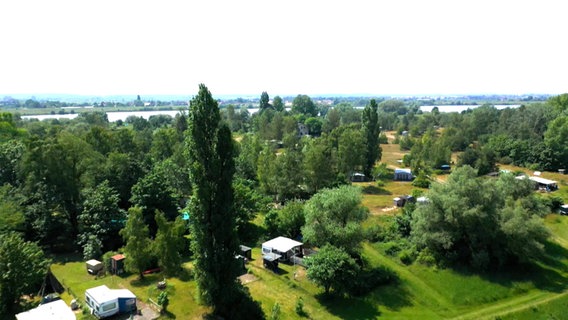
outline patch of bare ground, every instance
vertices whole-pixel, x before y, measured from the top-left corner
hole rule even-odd
[[[243,285],[254,281],[258,280],[258,278],[252,274],[246,273],[248,274],[244,274],[238,277],[240,281]]]

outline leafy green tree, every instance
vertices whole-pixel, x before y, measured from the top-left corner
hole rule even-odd
[[[273,171],[276,190],[277,200],[282,201],[289,199],[295,198],[300,196],[302,192],[301,186],[303,182],[302,161],[303,163],[302,153],[298,150],[287,148],[285,151],[277,156],[275,162],[275,171]]]
[[[262,111],[266,109],[271,108],[271,106],[269,102],[269,96],[265,90],[264,92],[262,92],[259,102],[259,107],[260,111]]]
[[[322,122],[319,118],[313,117],[309,117],[311,118],[306,119],[305,124],[307,127],[310,135],[314,136],[318,136],[321,134],[322,130]]]
[[[447,261],[451,263],[464,263],[479,269],[484,269],[490,266],[503,266],[510,262],[525,261],[543,253],[543,244],[549,234],[544,226],[540,217],[543,208],[532,198],[531,185],[506,175],[497,179],[479,179],[475,170],[469,166],[463,166],[455,170],[444,184],[434,184],[427,195],[430,202],[416,206],[416,210],[412,213],[411,232],[411,239],[419,249],[427,249],[439,261]]]
[[[355,261],[344,249],[335,247],[326,243],[316,254],[305,259],[305,263],[307,268],[307,277],[317,285],[323,287],[326,294],[329,294],[332,289],[337,293],[343,293],[347,291],[350,285],[355,279],[360,268]]]
[[[182,252],[184,243],[183,239],[183,235],[185,231],[185,225],[181,217],[176,218],[176,220],[172,222],[168,222],[165,217],[164,214],[158,211],[155,216],[155,219],[158,227],[156,236],[152,244],[154,252],[154,254],[157,258],[159,266],[166,276],[174,276],[181,270],[182,262],[181,252]]]
[[[18,166],[22,158],[25,151],[25,144],[17,140],[11,140],[0,144],[0,163],[3,165],[0,165],[0,186],[1,186],[7,183],[14,186],[18,186],[20,182],[18,178]]]
[[[239,268],[238,261],[234,258],[238,248],[238,240],[235,226],[236,220],[233,210],[233,196],[232,181],[234,170],[234,148],[230,130],[226,125],[221,124],[218,104],[204,84],[200,84],[197,96],[190,101],[189,124],[187,140],[190,169],[190,179],[194,190],[190,206],[191,216],[192,249],[195,259],[195,279],[197,283],[199,300],[204,304],[212,307],[215,315],[230,318],[245,318],[239,311],[239,306],[251,300],[236,279]]]
[[[365,163],[363,173],[368,177],[372,177],[372,170],[375,164],[381,157],[381,148],[379,142],[379,138],[380,130],[378,122],[378,107],[375,100],[371,99],[369,104],[364,108],[362,116],[362,128],[366,141]]]
[[[328,188],[332,186],[336,179],[335,164],[336,153],[332,149],[327,139],[323,137],[316,139],[312,139],[308,141],[303,149],[303,167],[305,182],[308,192],[315,193],[324,188]]]
[[[359,130],[348,128],[340,135],[338,142],[338,165],[342,173],[349,177],[355,171],[362,168],[365,162],[365,158],[366,150],[364,136]]]
[[[278,225],[279,235],[285,236],[294,239],[298,238],[301,234],[301,228],[305,225],[304,204],[303,202],[296,200],[288,202],[279,212],[278,215]]]
[[[568,116],[564,115],[558,117],[550,122],[544,136],[544,140],[546,145],[556,154],[556,159],[558,159],[558,162],[555,167],[558,168],[565,168],[568,164],[568,146],[565,141],[568,141]]]
[[[144,221],[142,210],[136,207],[128,209],[128,218],[125,227],[119,232],[125,243],[123,250],[126,257],[125,262],[126,269],[131,272],[137,273],[140,279],[144,277],[143,272],[148,266],[153,256],[151,250],[151,242],[149,235],[148,227]]]
[[[119,198],[119,207],[126,210],[131,206],[130,199],[132,195],[131,191],[133,187],[144,174],[140,163],[137,159],[136,155],[131,153],[127,153],[111,152],[106,159],[106,163],[103,169],[103,178],[109,181],[109,185],[113,187],[118,192]]]
[[[40,247],[35,243],[24,241],[19,234],[10,232],[11,233],[0,234],[0,314],[7,316],[12,310],[23,294],[29,294],[36,293],[48,270],[50,262],[46,258]]]
[[[26,231],[25,224],[25,219],[22,206],[21,207],[18,195],[16,193],[17,189],[8,184],[0,186],[0,233],[11,231],[24,232]]]
[[[122,228],[126,219],[125,212],[119,208],[119,195],[109,184],[106,180],[94,189],[86,189],[83,204],[83,211],[79,216],[80,230],[79,241],[83,244],[83,248],[85,249],[88,243],[89,252],[93,252],[92,248],[94,239],[93,237],[97,239],[101,246],[97,252],[100,254],[104,251],[115,249],[120,245],[116,240],[119,232]],[[84,250],[84,255],[88,259],[97,258],[100,256],[87,255]]]
[[[273,106],[275,110],[279,112],[283,112],[285,109],[285,107],[282,98],[279,96],[275,96],[273,99]]]
[[[233,181],[234,197],[234,212],[236,219],[236,226],[239,239],[244,240],[250,240],[252,236],[252,229],[250,223],[255,217],[257,213],[266,211],[270,202],[270,198],[262,195],[255,189],[253,187],[251,182],[241,179],[236,179]]]
[[[291,109],[293,113],[304,114],[310,116],[317,116],[318,112],[315,104],[308,95],[299,95],[294,98],[294,99],[292,103],[292,109]]]
[[[235,160],[236,170],[236,175],[241,178],[253,181],[257,180],[257,166],[259,162],[259,157],[261,152],[263,148],[258,137],[259,136],[249,133],[243,135],[241,141],[237,146],[238,151],[238,155]]]
[[[152,237],[156,234],[157,229],[157,225],[154,217],[156,210],[163,212],[168,220],[174,220],[178,215],[177,201],[174,196],[174,190],[169,186],[167,181],[164,176],[164,172],[160,170],[157,167],[141,179],[132,187],[132,196],[130,200],[132,204],[138,207],[142,210],[145,223],[148,225],[150,233]]]
[[[304,241],[317,246],[321,246],[329,244],[342,249],[354,256],[359,255],[363,238],[363,231],[360,223],[369,215],[367,209],[361,205],[361,191],[358,187],[350,186],[343,186],[333,189],[323,189],[306,202],[304,209],[306,223],[302,230]]]
[[[277,182],[276,178],[277,174],[277,169],[276,162],[277,156],[269,146],[265,146],[259,153],[258,157],[258,161],[257,172],[259,184],[261,191],[269,195],[273,195],[277,194]]]

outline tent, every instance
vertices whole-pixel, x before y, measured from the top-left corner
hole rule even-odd
[[[293,256],[297,254],[301,254],[301,247],[303,243],[284,237],[280,236],[262,244],[262,251],[263,255],[269,253],[275,253],[281,256],[280,259],[282,261],[287,261]]]

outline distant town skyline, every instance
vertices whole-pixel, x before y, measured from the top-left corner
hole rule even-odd
[[[257,95],[266,90],[271,96],[310,95],[387,95],[556,94],[568,92],[568,66],[563,49],[565,5],[559,1],[482,1],[470,2],[446,1],[297,1],[176,1],[159,2],[134,0],[83,2],[68,0],[20,0],[0,3],[3,48],[0,52],[0,95],[18,95],[62,94],[97,96],[130,95],[195,95],[199,83],[205,83],[214,95]]]

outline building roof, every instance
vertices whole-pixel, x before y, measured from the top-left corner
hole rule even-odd
[[[35,320],[39,319],[46,320],[75,320],[76,318],[75,314],[67,305],[64,300],[56,300],[39,306],[33,309],[17,314],[16,317],[17,320]]]
[[[251,250],[251,248],[243,245],[239,245],[241,251],[247,251]]]
[[[280,252],[286,252],[296,247],[303,245],[303,243],[284,237],[280,236],[280,237],[275,238],[266,242],[262,244],[262,247],[271,248]]]
[[[394,173],[406,173],[411,174],[411,169],[407,168],[396,168],[394,171]]]
[[[123,254],[117,254],[111,257],[114,260],[118,261],[126,258],[125,257]]]
[[[534,177],[529,177],[529,179],[536,182],[540,184],[549,185],[553,185],[557,184],[557,182],[552,180],[547,179],[533,176]]]
[[[92,259],[87,261],[86,260],[86,264],[90,266],[96,266],[102,263],[102,262],[99,261],[94,259]]]

